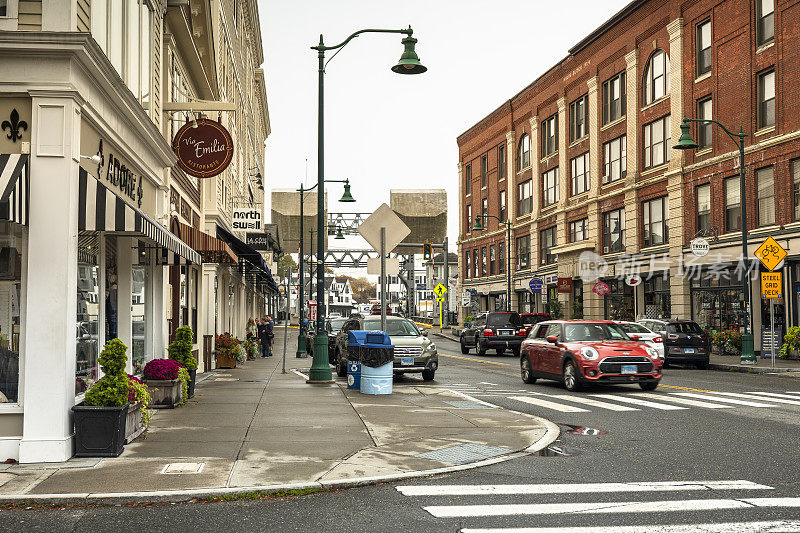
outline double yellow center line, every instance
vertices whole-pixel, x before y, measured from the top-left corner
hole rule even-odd
[[[511,366],[511,363],[506,363],[491,361],[460,356],[450,355],[444,354],[440,352],[438,355],[441,357],[445,357],[463,360],[476,362],[480,363],[496,365],[503,366]]]

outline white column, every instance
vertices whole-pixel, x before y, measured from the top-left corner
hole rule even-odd
[[[626,236],[625,240],[626,252],[630,254],[638,253],[639,247],[640,223],[637,193],[633,186],[635,184],[639,169],[638,135],[639,131],[638,110],[638,93],[639,89],[637,63],[638,50],[634,49],[625,56],[626,62],[626,89],[627,107],[626,111],[627,137],[627,169],[625,181],[628,189],[625,194],[625,223]]]
[[[128,348],[127,353],[126,372],[132,374],[133,370],[132,363],[133,346],[132,331],[132,267],[135,256],[132,247],[138,242],[135,238],[119,236],[117,242],[117,331],[118,337]]]
[[[27,276],[27,316],[38,322],[39,326],[26,327],[23,342],[26,356],[23,378],[25,385],[23,403],[24,407],[23,436],[20,446],[20,463],[66,461],[73,453],[71,408],[75,403],[77,274],[77,249],[78,177],[81,115],[79,95],[51,97],[46,94],[34,95],[32,100],[31,139],[31,174]]]
[[[150,354],[156,359],[164,357],[165,351],[165,341],[169,338],[168,331],[167,310],[170,305],[168,301],[168,277],[165,272],[165,267],[160,265],[153,266],[152,294],[148,296],[151,296],[153,304],[152,327],[153,334]]]

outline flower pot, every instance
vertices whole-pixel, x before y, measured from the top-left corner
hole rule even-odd
[[[137,438],[145,429],[143,421],[142,405],[140,401],[133,404],[128,404],[127,413],[126,415],[125,444],[128,444]]]
[[[719,344],[715,343],[711,345],[711,352],[714,354],[723,354],[723,347]]]
[[[150,405],[155,408],[174,408],[180,405],[181,399],[181,380],[176,379],[174,380],[145,380],[144,382],[150,392],[152,400]]]
[[[195,389],[196,379],[196,375],[197,369],[187,370],[190,377],[188,384],[188,398],[193,398]]]
[[[125,442],[126,424],[128,405],[117,407],[85,406],[83,402],[72,407],[74,415],[75,441],[75,457],[117,457],[122,453]]]
[[[788,358],[791,359],[800,359],[800,350],[794,349],[789,349],[788,352]]]
[[[236,359],[234,354],[220,353],[222,352],[217,351],[216,354],[217,365],[215,366],[218,368],[236,368]]]

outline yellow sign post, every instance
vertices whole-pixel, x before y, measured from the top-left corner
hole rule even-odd
[[[782,247],[769,235],[764,241],[755,251],[755,255],[767,269],[771,271],[775,270],[788,254],[788,252]]]
[[[436,300],[439,305],[440,315],[440,332],[443,326],[443,311],[445,298],[442,296],[440,296],[436,298]],[[433,290],[438,293],[437,289],[440,287],[444,287],[440,284]]]
[[[761,272],[761,293],[763,299],[778,299],[782,298],[782,272]]]

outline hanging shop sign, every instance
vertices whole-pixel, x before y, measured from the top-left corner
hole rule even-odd
[[[535,294],[539,294],[543,293],[544,289],[544,281],[540,278],[532,278],[529,283],[529,288],[531,292]]]
[[[635,287],[641,284],[642,280],[641,276],[638,274],[631,274],[625,277],[625,284],[631,287]]]
[[[601,296],[603,296],[610,292],[610,287],[605,282],[599,281],[593,286],[592,291]]]
[[[571,277],[566,277],[562,278],[557,278],[557,289],[558,293],[572,293],[573,287],[573,281]]]
[[[260,251],[270,251],[269,240],[269,235],[265,233],[246,233],[246,244],[251,247],[255,250]]]
[[[99,140],[97,155],[100,159],[97,170],[98,177],[106,181],[125,196],[131,199],[137,206],[141,208],[143,195],[142,180],[142,176],[136,174],[133,170],[129,168],[116,156],[111,152],[104,154],[103,139]]]
[[[703,257],[707,255],[710,249],[710,245],[708,241],[701,237],[697,237],[690,242],[691,253],[697,257]]]
[[[232,226],[234,231],[255,230],[263,230],[262,217],[262,213],[260,209],[244,208],[234,208],[232,211]]]
[[[216,176],[225,170],[231,161],[233,153],[233,141],[231,135],[221,123],[210,119],[203,118],[188,122],[178,130],[173,139],[172,147],[178,159],[178,166],[187,173],[198,178],[208,178]]]

